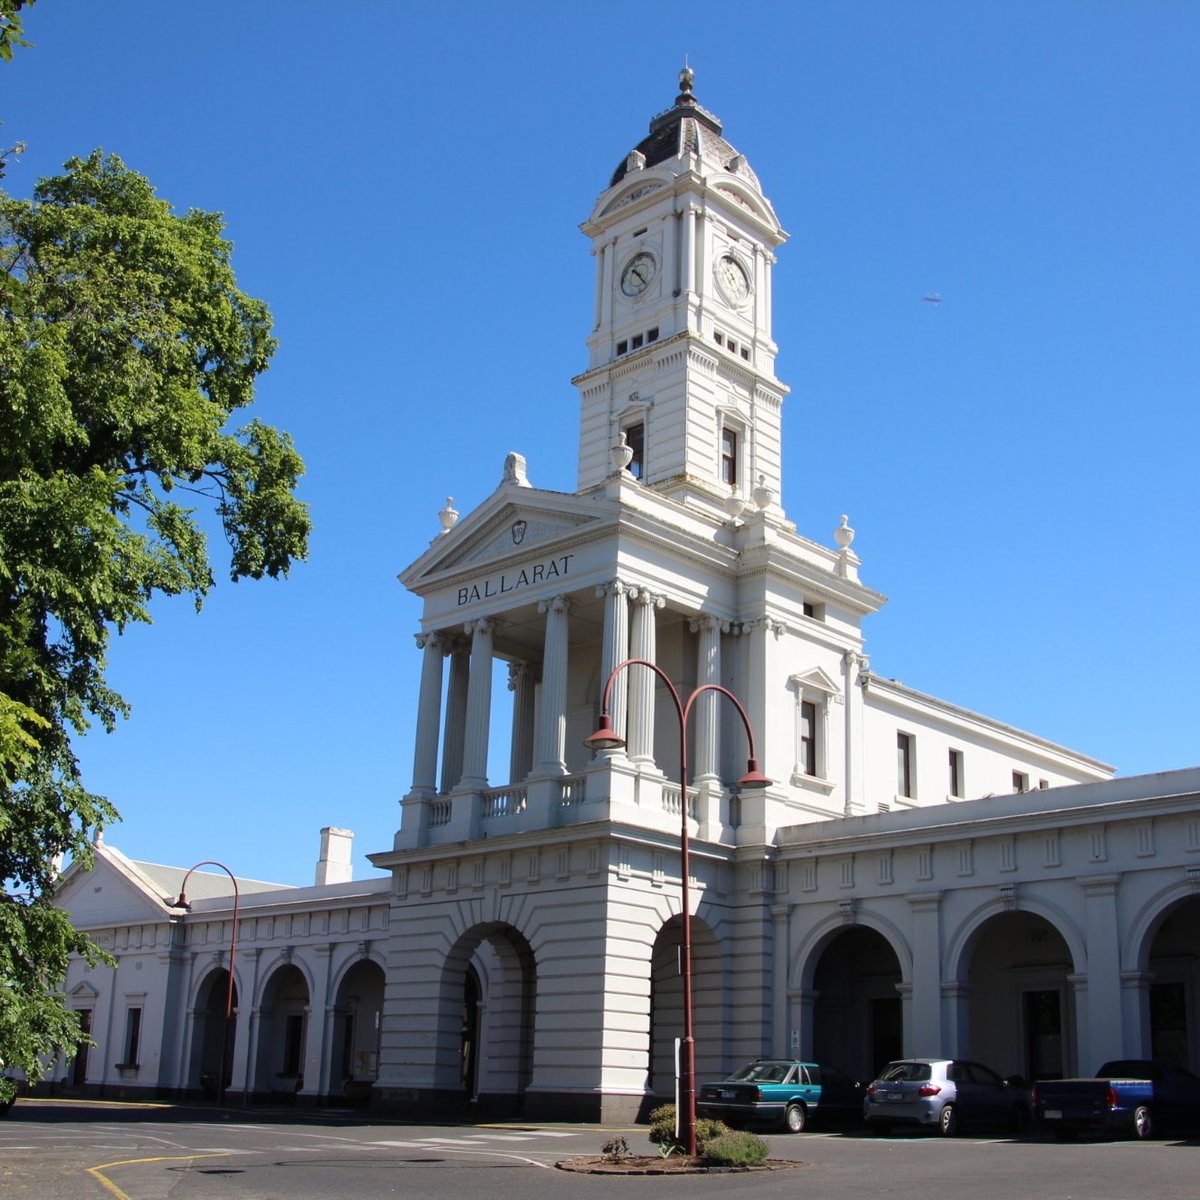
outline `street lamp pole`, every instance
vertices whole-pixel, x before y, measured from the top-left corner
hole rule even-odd
[[[611,690],[615,679],[622,670],[635,665],[647,667],[661,679],[672,697],[680,727],[681,797],[681,886],[683,1009],[684,1028],[680,1085],[685,1147],[690,1156],[696,1156],[695,1053],[693,1030],[691,926],[689,895],[690,860],[689,851],[688,770],[686,736],[687,721],[697,698],[705,692],[717,692],[732,702],[744,725],[749,745],[748,771],[736,782],[742,791],[769,787],[772,781],[759,771],[755,753],[753,732],[746,712],[732,692],[719,684],[704,684],[695,688],[684,703],[669,677],[654,663],[644,659],[633,658],[621,662],[610,673],[603,692],[600,728],[585,740],[585,745],[594,750],[618,749],[625,745],[625,740],[613,729],[610,706]]]
[[[215,860],[203,860],[189,869],[183,879],[178,899],[168,906],[190,911],[192,907],[186,898],[186,885],[192,873],[202,866],[215,866],[229,875],[233,888],[234,900],[231,928],[230,951],[224,1025],[222,1030],[218,1084],[218,1103],[223,1106],[225,1097],[225,1083],[229,1035],[232,1013],[239,899],[239,890],[236,878],[227,866]]]

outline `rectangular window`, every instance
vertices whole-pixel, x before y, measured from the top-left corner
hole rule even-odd
[[[897,737],[897,783],[898,795],[907,798],[913,798],[912,778],[913,736],[899,731]]]
[[[740,349],[741,356],[744,360],[749,361],[750,359],[750,352],[749,347],[743,345]]]
[[[138,1063],[142,1009],[137,1007],[127,1009],[123,1064],[135,1067]]]
[[[638,334],[633,336],[631,340],[631,348],[635,350],[642,347],[644,339],[642,334]]]
[[[961,750],[950,749],[948,761],[949,775],[949,796],[961,799],[964,795],[963,782],[963,755]]]
[[[721,478],[724,483],[732,487],[738,483],[738,437],[736,431],[726,427],[722,431],[721,456]]]
[[[646,338],[647,343],[656,342],[659,336],[659,331],[658,327],[654,327],[647,331]]]
[[[801,707],[800,761],[803,772],[807,775],[816,777],[817,773],[816,719],[817,715],[815,702],[803,701]]]
[[[1014,770],[1012,773],[1012,787],[1014,793],[1023,793],[1029,790],[1029,778],[1027,774]]]
[[[1048,789],[1050,785],[1048,779],[1039,779],[1038,784],[1039,790],[1044,790]]]
[[[644,472],[645,424],[639,423],[626,428],[626,441],[633,454],[633,456],[628,469],[635,478],[641,479]]]
[[[725,341],[723,333],[719,332],[714,332],[714,340],[717,345],[723,346]]]
[[[616,348],[616,353],[618,356],[623,355],[628,351],[628,343],[625,339],[617,343]]]

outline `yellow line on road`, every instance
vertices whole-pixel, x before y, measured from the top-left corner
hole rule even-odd
[[[102,1174],[103,1171],[117,1167],[167,1161],[185,1161],[200,1158],[227,1156],[230,1152],[200,1153],[175,1156],[159,1156],[116,1161],[87,1168],[87,1172],[95,1178],[119,1200],[133,1200],[127,1193]]]

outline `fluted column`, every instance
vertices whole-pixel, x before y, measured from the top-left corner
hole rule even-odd
[[[721,698],[718,693],[710,691],[701,694],[696,700],[695,723],[694,779],[697,784],[719,781],[720,745],[719,703]],[[697,685],[720,684],[721,678],[720,641],[723,623],[713,615],[704,615],[689,622],[690,630],[698,634]]]
[[[550,600],[539,602],[538,611],[546,617],[541,699],[538,735],[536,772],[540,775],[565,775],[566,697],[570,598],[559,595]]]
[[[510,662],[508,687],[513,693],[513,712],[510,763],[510,783],[517,783],[524,779],[532,769],[534,726],[535,672],[530,663],[523,661]]]
[[[601,684],[602,688],[618,665],[630,657],[629,640],[628,586],[618,579],[597,587],[596,594],[605,600],[603,641],[601,665]],[[621,672],[613,682],[610,698],[609,710],[614,731],[621,736],[625,736],[627,710],[628,670]],[[612,751],[608,754],[620,754],[624,751]]]
[[[464,629],[471,637],[470,673],[467,698],[464,755],[464,770],[460,785],[477,791],[486,788],[491,700],[493,619],[483,618],[465,624]]]
[[[628,721],[627,748],[629,756],[635,763],[654,765],[654,693],[656,681],[655,673],[643,667],[633,666],[624,673],[629,676],[628,689]],[[656,663],[656,633],[655,610],[664,606],[664,599],[642,587],[630,588],[629,596],[632,607],[630,643],[630,657]]]
[[[442,679],[443,635],[435,632],[416,634],[416,644],[423,652],[423,658],[415,738],[412,793],[432,798],[436,791]]]
[[[470,652],[468,643],[461,636],[449,639],[450,672],[444,724],[441,787],[442,793],[447,793],[457,786],[463,774],[463,759]]]

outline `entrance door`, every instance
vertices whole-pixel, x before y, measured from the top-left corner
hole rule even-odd
[[[902,1015],[901,1001],[899,997],[874,998],[871,1002],[871,1038],[872,1076],[888,1063],[903,1056]]]
[[[1150,988],[1150,1015],[1152,1055],[1155,1060],[1186,1069],[1189,1065],[1186,994],[1185,984],[1181,981],[1153,983]]]
[[[1026,1048],[1026,1061],[1031,1081],[1061,1079],[1064,1073],[1061,1009],[1061,993],[1056,989],[1023,992],[1023,1012]]]
[[[82,1009],[78,1011],[81,1039],[77,1046],[72,1070],[71,1083],[74,1088],[82,1088],[86,1082],[88,1063],[89,1046],[86,1040],[90,1035],[92,1022],[92,1009]]]

